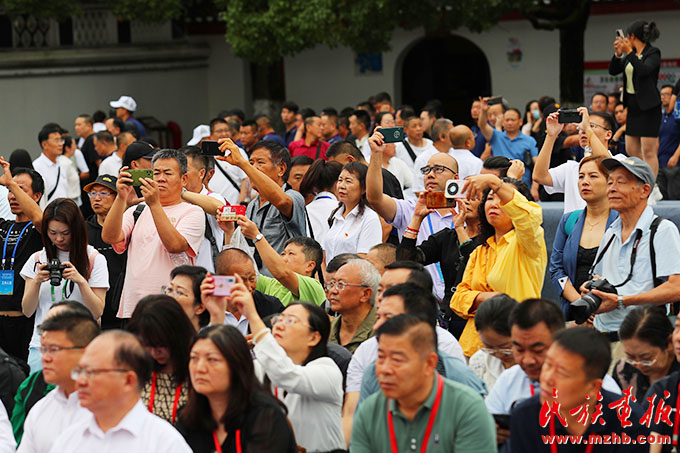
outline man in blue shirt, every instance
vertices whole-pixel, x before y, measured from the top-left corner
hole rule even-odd
[[[668,109],[670,104],[673,92],[673,85],[664,85],[661,90],[662,114],[662,120],[659,132],[659,146],[658,157],[660,167],[673,167],[677,166],[680,155],[680,120],[676,119],[672,108],[669,114]]]
[[[135,111],[136,111],[137,107],[136,101],[130,96],[122,96],[116,101],[111,101],[110,106],[116,109],[116,116],[124,121],[133,125],[139,133],[139,137],[143,137],[147,135],[145,128],[142,123],[132,116]]]
[[[261,115],[256,119],[257,127],[257,133],[261,140],[269,140],[274,141],[285,147],[287,146],[287,144],[282,137],[277,134],[273,128],[271,121],[269,117],[265,115]]]
[[[474,124],[470,127],[473,132],[475,136],[475,145],[471,152],[476,156],[481,158],[481,156],[484,151],[485,146],[487,142],[477,124],[481,108],[481,104],[479,100],[473,100],[471,107],[470,113]]]
[[[487,98],[481,98],[481,109],[478,121],[478,126],[484,137],[490,143],[492,150],[492,155],[497,156],[499,155],[524,162],[526,170],[524,175],[523,180],[530,188],[532,184],[531,169],[538,155],[538,151],[535,139],[525,135],[520,132],[521,122],[521,114],[518,110],[513,108],[507,109],[503,115],[502,125],[505,130],[501,132],[497,130],[488,123],[487,114],[489,107],[487,103]]]

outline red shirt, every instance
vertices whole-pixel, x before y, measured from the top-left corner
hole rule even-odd
[[[321,146],[317,157],[317,148],[319,144],[318,140],[310,145],[306,145],[304,139],[300,139],[292,142],[288,145],[291,157],[294,157],[300,155],[305,155],[313,159],[318,158],[326,159],[326,151],[330,146],[329,142],[321,141]]]

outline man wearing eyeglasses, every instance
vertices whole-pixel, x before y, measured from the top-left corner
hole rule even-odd
[[[415,211],[416,199],[404,200],[399,200],[384,194],[382,189],[383,181],[381,169],[385,144],[381,133],[377,130],[369,140],[372,156],[368,168],[366,180],[366,193],[367,199],[373,209],[388,223],[396,229],[400,238],[404,235]],[[435,191],[444,191],[447,180],[458,178],[458,163],[453,157],[446,153],[440,153],[433,154],[428,160],[426,166],[420,169],[424,182],[424,189]],[[421,230],[413,232],[417,235],[417,246],[431,235],[443,229],[453,227],[453,218],[450,207],[446,209],[438,209],[426,217]],[[444,294],[444,279],[439,269],[434,264],[426,266],[432,276],[436,295],[441,299]]]
[[[71,377],[71,369],[77,365],[83,354],[84,349],[99,333],[99,326],[89,313],[66,311],[48,317],[41,325],[41,337],[42,371],[45,382],[56,386],[56,388],[35,404],[25,420],[23,434],[18,452],[47,453],[56,438],[68,427],[87,416],[87,411],[80,407],[75,381]]]
[[[57,198],[68,197],[68,188],[67,173],[68,169],[57,162],[57,157],[63,153],[64,141],[61,134],[62,131],[60,127],[56,125],[45,127],[39,132],[38,137],[42,152],[40,156],[33,161],[33,167],[43,178],[45,185],[45,192],[39,205],[43,208],[53,200]]]
[[[53,444],[50,453],[70,452],[74,453],[109,452],[149,452],[154,451],[190,453],[191,449],[177,430],[167,422],[149,412],[140,400],[140,392],[152,373],[151,359],[139,341],[133,334],[115,329],[100,335],[88,345],[77,366],[72,369],[71,377],[75,379],[80,405],[91,413],[64,431]]]

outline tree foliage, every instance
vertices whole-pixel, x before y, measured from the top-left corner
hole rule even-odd
[[[83,6],[99,5],[110,8],[117,17],[124,20],[138,20],[148,23],[162,23],[180,17],[185,10],[182,0],[102,0],[98,1],[60,0],[0,0],[0,11],[11,17],[28,14],[41,18],[50,18],[61,21],[83,12]]]

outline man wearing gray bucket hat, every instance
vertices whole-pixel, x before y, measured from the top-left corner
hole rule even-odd
[[[618,342],[619,327],[627,313],[637,306],[646,304],[663,305],[677,300],[680,289],[680,263],[677,258],[680,254],[680,235],[676,226],[670,221],[656,216],[652,208],[646,204],[655,183],[655,178],[650,166],[638,157],[630,157],[620,160],[609,158],[603,160],[603,165],[610,170],[607,193],[611,209],[616,210],[620,216],[606,231],[598,250],[591,272],[591,276],[599,276],[611,285],[604,291],[592,289],[593,300],[602,299],[595,311],[594,327],[607,335],[613,343]],[[613,345],[614,356],[622,348]],[[571,303],[577,306],[588,297]],[[582,294],[587,293],[586,284],[581,288]]]

